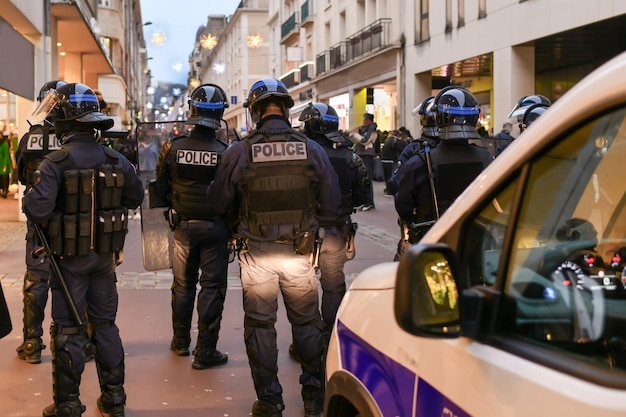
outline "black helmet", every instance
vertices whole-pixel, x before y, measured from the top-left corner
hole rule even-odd
[[[303,110],[298,120],[304,122],[305,132],[321,134],[325,136],[330,140],[338,143],[342,141],[342,139],[338,131],[339,127],[339,119],[335,110],[332,106],[322,103],[309,103],[308,107]]]
[[[477,133],[476,128],[480,113],[480,109],[476,100],[473,94],[465,88],[457,86],[450,86],[441,90],[435,97],[432,106],[435,117],[436,123],[439,129],[439,137],[442,139],[480,139],[480,135]]]
[[[67,84],[65,81],[59,80],[54,80],[48,82],[41,87],[37,100],[39,102],[47,95],[50,90],[55,90],[58,88]],[[60,109],[57,107],[51,110],[45,118],[45,120],[50,126],[54,125],[55,120],[62,116]]]
[[[294,102],[286,87],[281,81],[270,78],[266,78],[260,80],[253,84],[248,95],[248,99],[244,102],[243,106],[249,109],[253,122],[256,123],[259,121],[258,108],[258,104],[273,97],[277,104],[283,104],[286,109],[293,107]],[[286,113],[284,117],[288,117]]]
[[[511,111],[507,117],[512,118],[514,114],[523,114],[523,111],[517,112],[518,109],[527,107],[532,105],[537,104],[551,105],[551,101],[543,95],[535,94],[521,97]]]
[[[201,125],[213,129],[219,129],[221,126],[221,121],[225,108],[229,107],[229,103],[226,94],[222,88],[214,84],[203,84],[195,89],[192,93],[188,102],[190,109],[190,116],[186,123],[192,125]]]
[[[419,114],[421,126],[423,127],[422,131],[423,135],[433,137],[438,137],[437,124],[435,114],[433,110],[434,96],[428,97],[421,103],[415,108],[413,109],[412,114],[414,116]]]
[[[538,103],[532,105],[528,107],[524,113],[521,124],[520,129],[522,131],[529,127],[535,120],[549,108],[549,104]]]
[[[551,101],[543,95],[536,94],[534,95],[525,96],[519,99],[518,103],[518,107],[523,107],[528,106],[534,104],[543,104],[550,105]]]
[[[54,80],[48,82],[41,87],[37,100],[39,102],[44,98],[50,89],[55,89],[55,90],[60,87],[67,84],[65,81],[59,80]]]
[[[78,83],[71,83],[61,86],[54,91],[60,112],[60,116],[55,122],[55,128],[57,136],[61,137],[71,130],[79,130],[83,131],[92,129],[107,130],[114,126],[114,120],[100,112],[99,101],[96,95],[92,89],[86,85]]]

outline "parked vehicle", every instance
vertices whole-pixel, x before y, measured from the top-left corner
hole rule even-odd
[[[330,343],[327,360],[326,416],[421,416],[626,416],[626,299],[624,290],[626,245],[626,52],[594,71],[550,107],[530,128],[525,131],[473,182],[417,245],[410,248],[399,263],[384,263],[365,270],[354,280],[340,307]]]

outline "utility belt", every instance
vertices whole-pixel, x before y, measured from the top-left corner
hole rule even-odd
[[[422,222],[416,222],[408,221],[400,219],[399,222],[402,232],[403,240],[408,242],[412,244],[418,243],[421,239],[432,226],[435,222],[435,220]]]
[[[87,255],[92,249],[99,253],[114,253],[122,251],[128,227],[128,210],[121,205],[124,182],[124,173],[121,167],[106,164],[95,169],[69,170],[64,171],[64,186],[65,208],[64,212],[55,212],[48,223],[47,231],[49,236],[51,249],[56,256],[80,256]]]
[[[296,232],[294,239],[276,240],[273,242],[275,243],[287,245],[292,245],[294,253],[300,255],[309,255],[314,252],[315,248],[316,233],[313,231],[306,231],[304,232]]]
[[[215,221],[220,217],[213,217],[205,219],[191,219],[181,215],[173,208],[168,208],[170,209],[164,211],[164,216],[172,232],[178,228],[188,228],[189,224]]]

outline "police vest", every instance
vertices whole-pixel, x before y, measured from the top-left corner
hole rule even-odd
[[[54,135],[54,129],[49,129],[40,125],[32,126],[27,135],[23,138],[26,142],[23,146],[22,158],[23,164],[19,173],[20,177],[20,181],[28,187],[34,185],[34,174],[37,170],[40,163],[47,154],[53,151],[61,148],[61,141]]]
[[[209,220],[206,214],[207,198],[207,188],[213,180],[223,152],[227,148],[227,144],[218,140],[203,139],[184,136],[173,139],[169,155],[172,181],[171,205],[179,215],[188,219]]]
[[[69,153],[62,149],[48,154],[45,158],[56,164],[63,174],[63,184],[59,192],[57,203],[58,210],[54,212],[47,226],[50,246],[54,254],[60,256],[78,256],[87,255],[92,249],[99,253],[114,253],[122,250],[128,227],[128,209],[122,205],[122,193],[125,180],[124,170],[119,160],[120,155],[112,149],[101,147],[106,157],[104,164],[92,169],[76,169],[76,164]]]
[[[431,150],[431,160],[438,205],[440,215],[444,213],[469,184],[478,176],[491,160],[487,150],[472,144],[449,145],[443,143]],[[432,220],[436,218],[430,186],[428,182],[422,185],[422,190],[428,189],[428,202],[424,202],[416,208],[414,221],[419,222]],[[419,155],[426,163],[425,155],[422,151]]]
[[[314,220],[316,204],[314,194],[315,170],[309,157],[308,138],[292,129],[288,129],[277,133],[266,133],[254,130],[245,140],[248,153],[248,167],[243,171],[241,188],[242,196],[240,217],[246,221],[251,234],[262,238],[267,237],[270,226],[292,225],[293,233],[292,239],[296,237],[300,231],[308,231]]]

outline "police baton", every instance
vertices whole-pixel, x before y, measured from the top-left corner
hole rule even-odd
[[[46,237],[40,225],[33,223],[37,236],[42,245],[42,247],[34,251],[31,255],[33,258],[37,258],[44,252],[50,262],[51,267],[59,283],[66,301],[69,307],[78,327],[83,326],[83,323],[65,280],[58,265],[57,261],[53,254]]]
[[[427,142],[424,142],[425,146],[424,151],[428,170],[431,193],[433,200],[436,217],[438,220],[440,217],[438,202],[434,180],[434,176],[433,172],[430,152],[431,148]]]
[[[313,258],[312,266],[317,270],[319,266],[319,261],[322,245],[325,235],[325,229],[321,227],[318,230],[315,240]]]

